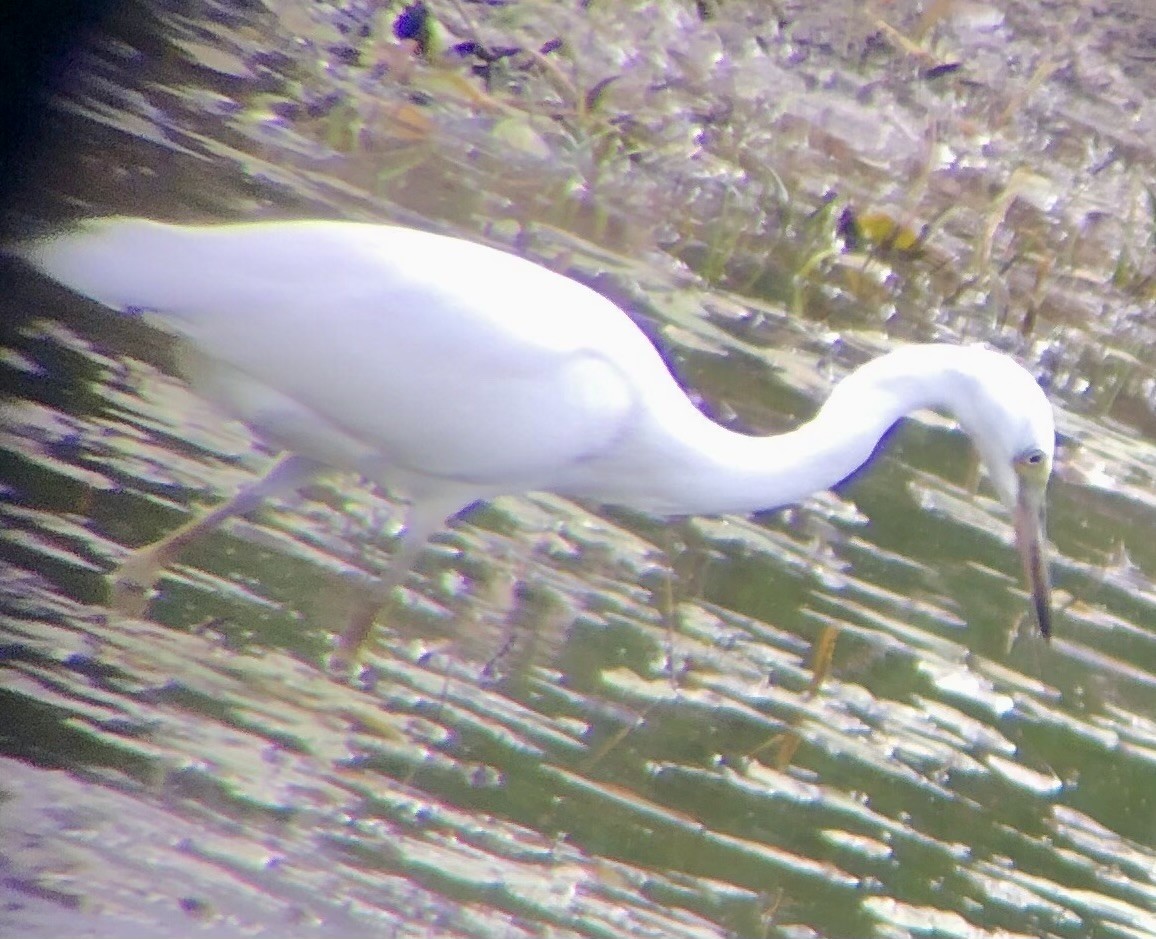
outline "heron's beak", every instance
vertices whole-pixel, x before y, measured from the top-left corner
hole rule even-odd
[[[1045,491],[1044,486],[1035,486],[1029,481],[1021,478],[1014,513],[1014,522],[1017,545],[1023,564],[1026,580],[1031,593],[1039,631],[1045,639],[1050,639],[1052,628],[1051,586],[1046,550]]]

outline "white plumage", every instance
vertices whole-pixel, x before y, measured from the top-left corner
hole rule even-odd
[[[746,513],[792,502],[841,480],[868,459],[884,432],[904,414],[926,406],[950,411],[974,439],[1001,499],[1014,513],[1041,628],[1048,632],[1048,585],[1042,550],[1042,510],[1054,445],[1053,412],[1033,378],[1010,358],[981,348],[940,345],[902,347],[858,369],[839,385],[814,419],[791,433],[766,438],[738,434],[713,423],[693,406],[648,340],[617,306],[585,286],[516,256],[467,241],[392,226],[322,221],[179,227],[141,219],[112,218],[85,222],[74,229],[20,246],[16,253],[65,286],[114,308],[146,311],[165,328],[186,338],[201,353],[190,362],[192,383],[293,454],[240,498],[134,557],[119,581],[144,593],[179,548],[230,513],[250,510],[262,497],[300,484],[325,465],[355,470],[411,499],[408,538],[381,590],[394,587],[432,531],[470,503],[500,494],[542,490],[664,514]],[[344,659],[359,645],[383,596],[376,596],[341,644]]]

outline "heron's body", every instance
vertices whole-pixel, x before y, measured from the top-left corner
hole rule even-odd
[[[542,490],[664,514],[744,513],[790,503],[841,480],[869,458],[883,433],[906,412],[926,406],[950,410],[977,442],[1000,496],[1014,509],[1020,486],[1011,457],[1035,448],[1051,468],[1052,414],[1032,377],[1007,357],[981,348],[938,345],[904,347],[863,367],[838,386],[815,419],[790,433],[769,438],[736,434],[708,420],[688,399],[655,349],[619,308],[587,287],[516,256],[458,239],[389,226],[317,221],[178,227],[139,219],[105,219],[23,246],[18,252],[60,283],[112,307],[147,311],[198,351],[189,361],[193,383],[284,447],[315,463],[355,470],[408,496],[421,540],[448,515],[497,494]]]

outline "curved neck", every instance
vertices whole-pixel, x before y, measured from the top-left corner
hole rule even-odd
[[[789,504],[839,483],[870,459],[884,434],[904,415],[926,407],[949,411],[969,430],[975,427],[973,400],[983,362],[970,356],[970,351],[990,356],[986,350],[952,346],[927,345],[901,348],[859,368],[838,385],[815,417],[792,432],[767,437],[749,436],[721,428],[697,411],[675,415],[654,428],[666,438],[661,450],[670,457],[643,480],[646,489],[625,500],[637,507],[665,514],[744,514]]]

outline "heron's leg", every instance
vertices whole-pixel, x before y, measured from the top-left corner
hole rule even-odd
[[[188,544],[216,528],[229,517],[250,513],[269,497],[299,488],[325,467],[321,462],[296,454],[288,453],[279,458],[262,478],[241,488],[225,503],[192,519],[161,539],[134,551],[111,573],[110,608],[126,616],[141,616],[145,611],[154,585],[164,568],[170,564]]]
[[[460,502],[448,507],[440,503],[414,503],[410,508],[398,547],[391,559],[387,572],[356,601],[352,614],[345,628],[337,637],[326,666],[332,674],[345,677],[357,661],[360,651],[371,631],[378,613],[393,597],[395,590],[403,584],[418,557],[426,546],[431,536],[443,527],[447,517],[454,514],[460,507]]]

